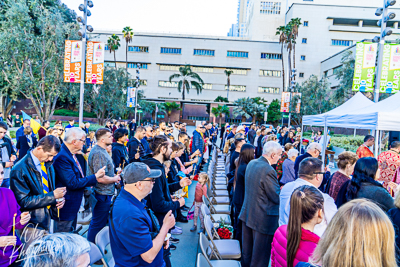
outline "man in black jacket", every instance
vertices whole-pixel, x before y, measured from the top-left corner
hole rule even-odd
[[[15,165],[11,172],[11,180],[10,186],[22,211],[29,211],[31,215],[31,220],[23,230],[22,241],[30,243],[48,232],[50,225],[50,218],[57,219],[57,209],[61,209],[65,202],[64,196],[66,192],[66,187],[55,188],[55,172],[51,162],[53,158],[60,150],[61,145],[57,137],[51,135],[45,137],[40,140],[37,147],[31,151]]]
[[[129,141],[127,145],[128,149],[129,157],[129,163],[136,162],[140,162],[140,157],[143,157],[145,154],[144,148],[142,143],[141,142],[141,141],[144,137],[145,133],[145,129],[143,127],[139,126],[139,128],[138,126],[134,135]]]
[[[132,138],[133,137],[136,130],[137,126],[135,119],[131,119],[133,120],[128,124],[129,128],[129,138]]]
[[[256,137],[255,125],[253,122],[250,126],[250,130],[249,130],[247,135],[249,143],[252,145],[254,145],[255,135]]]
[[[7,124],[1,120],[0,125],[0,161],[3,166],[4,172],[4,179],[1,185],[1,187],[8,188],[10,187],[10,176],[11,168],[14,164],[14,162],[16,159],[16,154],[12,145],[10,138],[6,135],[8,128]]]
[[[182,178],[179,182],[168,184],[163,163],[169,159],[172,151],[172,141],[164,135],[155,136],[150,148],[153,152],[153,154],[149,154],[142,158],[142,162],[149,166],[150,169],[155,170],[161,170],[162,174],[160,178],[155,180],[154,186],[151,193],[146,197],[147,205],[153,211],[159,222],[161,227],[162,227],[164,216],[171,210],[175,217],[176,215],[176,211],[185,204],[185,200],[182,198],[175,200],[171,200],[171,193],[191,184],[191,180],[187,178]],[[164,258],[167,267],[171,266],[168,254],[169,254],[169,249],[164,250]]]
[[[124,128],[119,128],[114,132],[114,136],[115,142],[112,143],[112,157],[114,165],[115,171],[116,174],[118,171],[117,168],[121,168],[122,169],[129,164],[129,158],[127,148],[124,143],[128,140],[128,130]]]

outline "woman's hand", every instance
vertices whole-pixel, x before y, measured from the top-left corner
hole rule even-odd
[[[25,225],[26,224],[30,221],[31,217],[30,213],[28,212],[23,212],[20,216],[20,221],[21,225]]]
[[[0,247],[12,246],[16,245],[17,237],[15,236],[3,236],[1,237],[0,238]]]
[[[393,182],[389,182],[388,184],[388,188],[389,186],[395,193],[399,190],[399,186],[395,183]]]

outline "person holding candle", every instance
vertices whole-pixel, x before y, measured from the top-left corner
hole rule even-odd
[[[134,135],[129,141],[127,145],[128,149],[129,157],[129,163],[136,162],[140,162],[140,157],[143,157],[145,154],[144,148],[142,143],[141,142],[145,135],[145,130],[143,127],[139,126],[139,128],[138,126]]]
[[[4,188],[0,188],[0,208],[1,212],[0,227],[0,267],[11,266],[15,267],[17,266],[21,266],[22,262],[17,260],[19,253],[18,248],[14,248],[14,246],[20,247],[21,241],[15,233],[15,229],[22,229],[29,221],[31,217],[29,212],[25,212],[21,213],[20,208],[17,202],[13,193],[10,189]],[[4,178],[4,170],[2,165],[0,163],[0,185]]]

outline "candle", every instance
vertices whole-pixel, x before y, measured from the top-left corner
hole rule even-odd
[[[13,238],[15,235],[15,219],[17,215],[17,213],[15,213],[13,217]]]
[[[57,213],[58,219],[60,217],[59,214],[59,208],[57,206]]]

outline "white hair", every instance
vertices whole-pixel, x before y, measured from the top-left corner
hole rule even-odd
[[[277,152],[282,151],[282,148],[280,144],[274,141],[269,141],[265,143],[263,147],[263,155],[269,156],[270,154],[275,153],[279,153]]]
[[[83,139],[81,138],[87,135],[86,134],[82,129],[77,127],[72,127],[74,128],[71,128],[65,133],[64,142],[68,144],[71,144],[73,140],[79,139]]]
[[[49,266],[58,267],[75,267],[77,258],[82,255],[90,252],[90,245],[88,241],[80,235],[69,233],[56,233],[54,234],[47,235],[33,242],[28,248],[26,252],[26,257],[24,267],[29,267],[33,266],[38,267],[45,267]]]
[[[296,149],[293,149],[293,148],[289,150],[288,153],[288,158],[291,158],[296,156],[297,157],[299,153],[300,152]]]
[[[319,149],[317,150],[322,151],[322,145],[318,143],[314,142],[312,144],[311,142],[307,148],[307,151],[310,151],[314,149]]]

